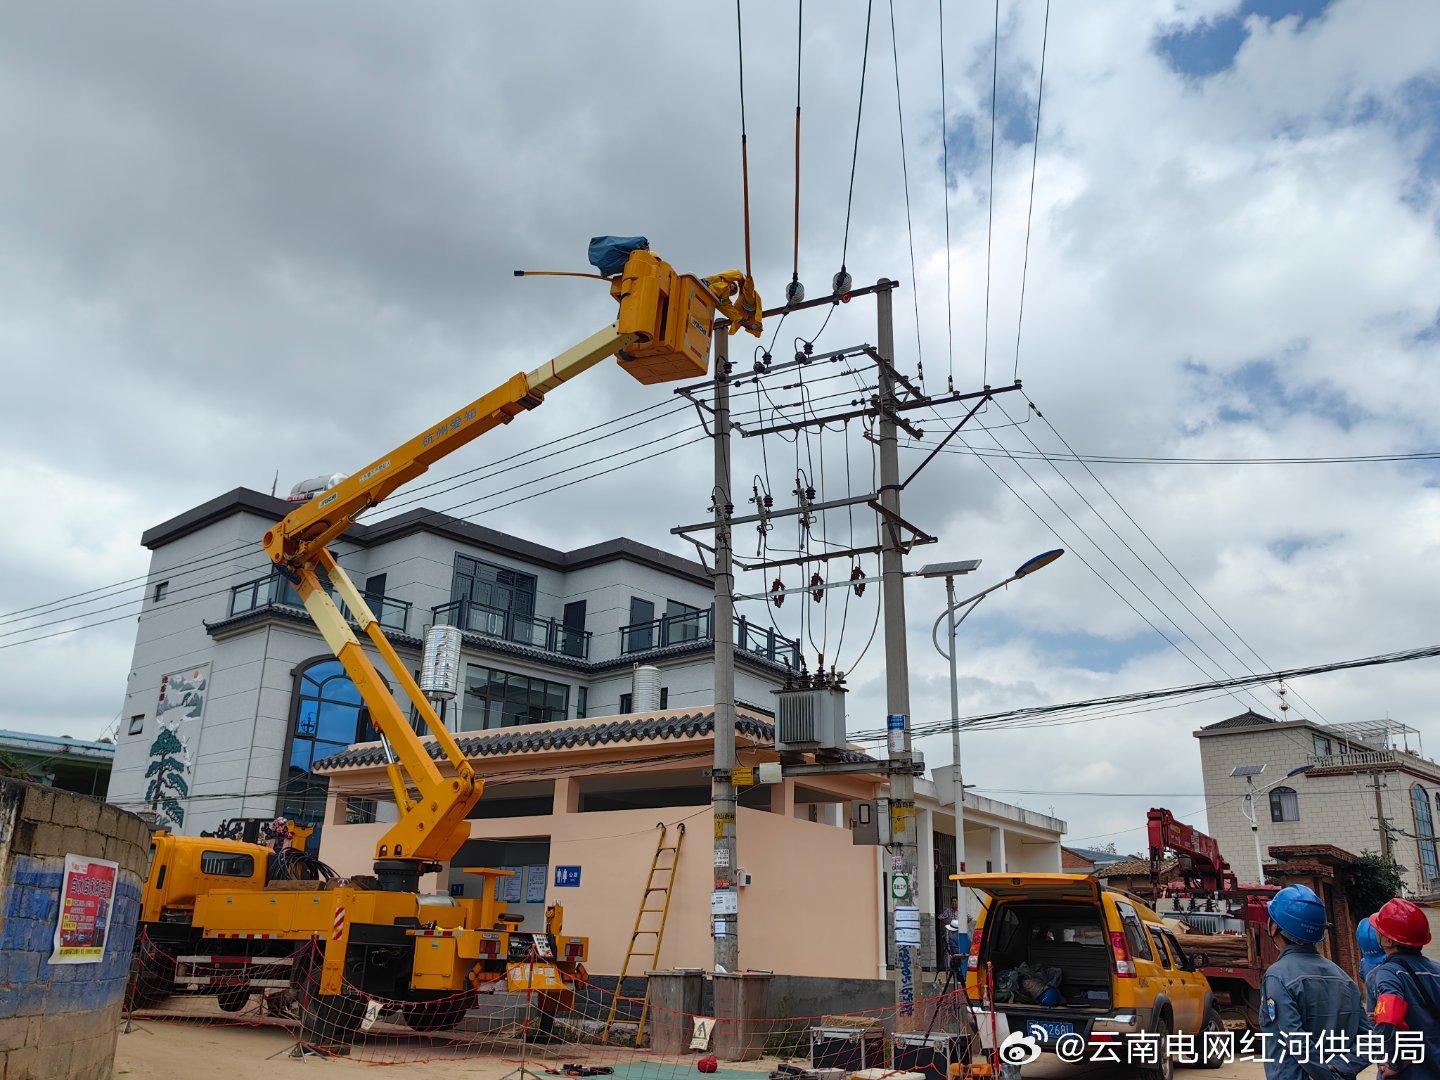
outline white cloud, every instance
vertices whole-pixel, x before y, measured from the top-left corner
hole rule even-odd
[[[62,7],[30,8],[0,43],[0,132],[17,164],[0,177],[0,350],[8,376],[0,434],[8,465],[2,493],[18,513],[0,539],[0,612],[143,573],[140,531],[223,490],[353,468],[470,397],[580,338],[609,316],[609,301],[585,283],[510,277],[512,268],[580,268],[589,235],[643,231],[680,267],[707,273],[742,261],[734,55],[729,26],[659,2],[627,6],[533,5],[499,11],[446,3],[401,16],[386,6],[199,8],[178,18],[120,4],[76,27]],[[988,381],[1011,376],[1026,228],[1032,228],[1019,369],[1025,395],[1083,453],[1193,457],[1344,455],[1434,448],[1437,342],[1416,335],[1435,321],[1440,245],[1416,135],[1400,128],[1412,80],[1435,77],[1436,12],[1419,2],[1375,20],[1366,5],[1337,0],[1321,20],[1250,21],[1232,69],[1199,82],[1175,75],[1153,48],[1158,35],[1235,11],[1233,1],[1052,10],[1033,218],[1028,214],[1031,145],[1002,140],[995,166],[994,234],[988,241],[990,25],[966,12],[946,21],[949,120],[980,133],[950,194],[956,386],[970,390],[981,379],[987,258],[990,268]],[[1440,514],[1427,466],[1096,466],[1097,472],[1181,571],[1268,662],[1286,666],[1430,643]],[[1160,626],[1173,618],[1229,671],[1245,666],[1199,628],[1047,464],[990,462],[1062,535],[1071,556],[984,604],[963,629],[964,714],[1193,681],[1200,675],[1085,567],[1082,557]],[[949,373],[937,51],[931,15],[897,10],[919,291],[911,295],[887,19],[876,17],[847,263],[859,283],[898,276],[896,339],[902,367],[913,371],[916,298],[928,387],[937,391]],[[991,787],[1080,791],[1144,782],[1143,790],[1199,791],[1192,728],[1257,703],[1247,696],[1090,724],[967,737],[968,773]],[[800,277],[816,296],[840,263],[865,7],[854,0],[807,15]],[[621,534],[689,554],[667,531],[707,512],[709,449],[700,446],[477,519],[561,547]],[[772,303],[790,277],[794,23],[750,4],[745,42],[756,269]],[[906,493],[907,516],[943,539],[918,558],[984,557],[977,589],[1056,540],[977,460],[945,453]],[[0,724],[48,730],[113,717],[129,664],[123,623],[0,652],[0,672],[27,688]],[[609,369],[441,467],[442,474],[505,458],[656,401]],[[1425,727],[1436,674],[1420,664],[1315,679],[1300,689],[1332,721],[1389,713]],[[836,431],[805,444],[739,444],[736,476],[764,475],[784,503],[799,465],[833,498],[847,489],[845,439]],[[428,500],[441,508],[489,492],[469,513],[507,501],[506,484],[565,469],[547,488],[694,422],[681,412],[588,451]],[[926,642],[940,594],[917,584],[910,599],[913,714],[930,721],[948,713],[947,668]],[[1008,100],[1034,101],[1043,6],[1011,3],[1002,13],[1001,76]],[[1137,825],[1150,800],[1024,797],[1072,819],[1077,836]],[[1076,465],[1064,473],[1210,627],[1226,631]],[[878,642],[854,675],[853,726],[875,727],[884,711]],[[837,309],[819,348],[875,340],[872,303]],[[854,603],[839,662],[853,664],[873,612],[874,591]],[[1159,616],[1033,484],[1038,481],[1166,614]],[[868,488],[872,455],[849,425],[849,490]],[[788,319],[773,348],[784,359],[825,315]],[[982,421],[1017,454],[1031,446],[992,408]],[[1041,420],[1022,429],[1048,451],[1060,446]],[[840,606],[832,599],[825,647],[834,661]],[[849,515],[828,515],[829,539],[849,535]],[[736,338],[734,358],[746,370],[753,341]],[[815,392],[859,391],[837,378]]]

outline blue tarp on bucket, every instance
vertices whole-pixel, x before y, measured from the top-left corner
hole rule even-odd
[[[599,236],[591,239],[588,249],[588,257],[591,264],[603,275],[609,276],[620,273],[623,269],[630,253],[636,250],[649,250],[648,239],[642,236],[625,237],[613,236]]]

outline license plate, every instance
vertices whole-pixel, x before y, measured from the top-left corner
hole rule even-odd
[[[1030,1021],[1027,1025],[1027,1032],[1034,1035],[1042,1042],[1051,1042],[1063,1035],[1073,1033],[1075,1029],[1073,1023],[1054,1021]]]

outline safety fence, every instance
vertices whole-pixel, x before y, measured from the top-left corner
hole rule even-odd
[[[764,990],[747,994],[749,976],[719,976],[713,991],[722,1018],[664,1006],[652,980],[651,1001],[614,987],[581,980],[570,994],[506,993],[501,983],[392,999],[365,992],[344,979],[340,994],[322,993],[323,942],[248,941],[245,953],[195,955],[142,935],[126,998],[127,1016],[137,1021],[272,1027],[294,1034],[293,1055],[334,1055],[380,1064],[487,1058],[545,1076],[615,1076],[621,1080],[673,1080],[712,1063],[703,1059],[756,1063],[745,1067],[784,1080],[819,1070],[818,1080],[844,1080],[857,1071],[872,1070],[875,1080],[892,1072],[925,1072],[925,1080],[948,1080],[950,1062],[968,1056],[966,998],[956,989],[922,998],[903,1014],[896,1007],[812,1016],[772,1016],[765,1007]],[[410,980],[409,968],[395,974],[396,984]],[[367,972],[367,984],[376,985],[375,972]]]

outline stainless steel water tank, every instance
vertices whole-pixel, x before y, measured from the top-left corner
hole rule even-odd
[[[433,700],[449,700],[457,696],[460,677],[460,655],[462,636],[459,627],[444,625],[431,626],[426,633],[419,685],[427,697]]]

